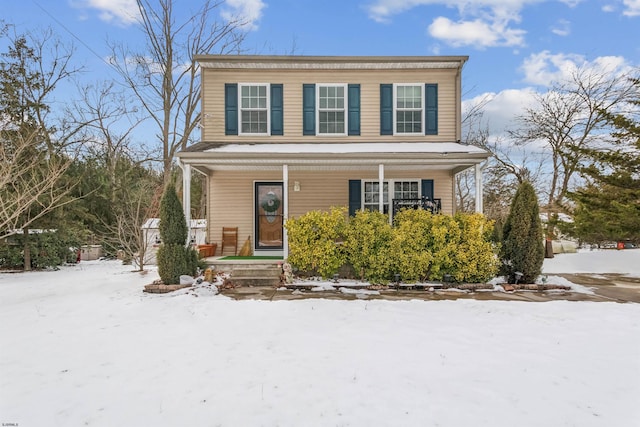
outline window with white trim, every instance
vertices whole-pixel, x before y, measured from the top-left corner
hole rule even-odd
[[[420,189],[419,180],[391,180],[389,181],[384,181],[383,192],[383,213],[388,214],[390,211],[390,204],[393,199],[420,199]],[[363,180],[363,186],[362,209],[370,211],[379,211],[380,192],[379,181],[369,180]],[[391,188],[391,194],[389,194],[389,188]]]
[[[239,93],[240,101],[240,134],[254,134],[269,135],[269,95],[268,84],[240,84],[240,89]]]
[[[424,89],[424,85],[420,84],[396,84],[394,92],[394,128],[396,134],[423,134],[423,121],[424,113],[423,109]]]
[[[346,84],[317,84],[317,115],[318,129],[317,133],[323,135],[346,135]]]

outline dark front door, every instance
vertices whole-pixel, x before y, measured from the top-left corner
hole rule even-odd
[[[255,185],[255,249],[260,250],[279,250],[283,248],[283,186],[282,182],[256,182]]]

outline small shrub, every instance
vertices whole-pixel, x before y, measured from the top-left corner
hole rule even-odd
[[[391,260],[390,251],[393,232],[389,222],[389,216],[376,211],[357,211],[355,217],[351,218],[346,229],[346,238],[344,244],[348,262],[352,265],[358,277],[362,280],[366,279],[372,283],[388,283],[391,275]]]
[[[164,284],[180,284],[180,275],[195,275],[195,271],[191,268],[190,255],[191,248],[187,248],[183,245],[169,244],[161,244],[158,249],[157,256],[158,272]]]
[[[422,210],[401,210],[394,218],[395,226],[393,230],[393,237],[389,257],[391,258],[393,272],[401,275],[402,281],[407,282],[423,281],[427,279],[433,258],[428,244],[429,240],[428,232],[432,218],[432,213]]]
[[[344,238],[347,208],[332,208],[329,212],[311,211],[297,218],[293,218],[286,221],[285,225],[288,234],[289,250],[288,262],[298,270],[320,275],[325,278],[332,277],[346,261],[346,256],[341,244]]]
[[[173,185],[169,185],[166,189],[161,200],[160,209],[160,219],[159,230],[162,243],[157,254],[158,273],[164,284],[178,284],[180,275],[195,275],[197,268],[197,253],[191,248],[186,246],[188,231],[185,216]]]
[[[477,213],[475,214],[456,214],[454,218],[458,224],[461,231],[461,236],[455,259],[453,273],[454,280],[475,283],[483,283],[493,278],[497,274],[499,266],[499,262],[492,239],[494,234],[492,221],[487,220],[482,214]]]
[[[515,273],[520,271],[523,275],[519,280],[523,283],[533,283],[541,273],[544,256],[543,231],[539,215],[539,208],[534,188],[530,183],[525,181],[521,183],[512,202],[509,214],[503,228],[503,240],[501,250],[501,273],[505,275],[509,284],[516,281]]]

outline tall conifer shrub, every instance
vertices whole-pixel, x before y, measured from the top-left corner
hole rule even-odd
[[[188,234],[188,230],[185,217],[179,200],[173,185],[168,185],[161,200],[160,209],[160,221],[159,228],[161,240],[161,244],[157,254],[158,270],[160,277],[165,284],[178,284],[180,280],[180,275],[195,275],[197,267],[197,256],[194,263],[194,250],[186,245]]]
[[[501,272],[506,278],[509,283],[516,283],[516,272],[523,273],[522,277],[517,281],[521,283],[534,283],[536,279],[541,273],[542,265],[544,258],[543,231],[539,214],[539,208],[535,191],[531,183],[526,181],[521,183],[512,202],[509,214],[503,226],[503,237],[501,251]]]

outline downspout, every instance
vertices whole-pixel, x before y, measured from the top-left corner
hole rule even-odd
[[[462,93],[461,82],[461,72],[465,62],[461,60],[459,67],[457,67],[455,79],[456,103],[456,120],[455,141],[461,141],[462,134],[461,127],[462,116],[461,109],[461,97]]]

